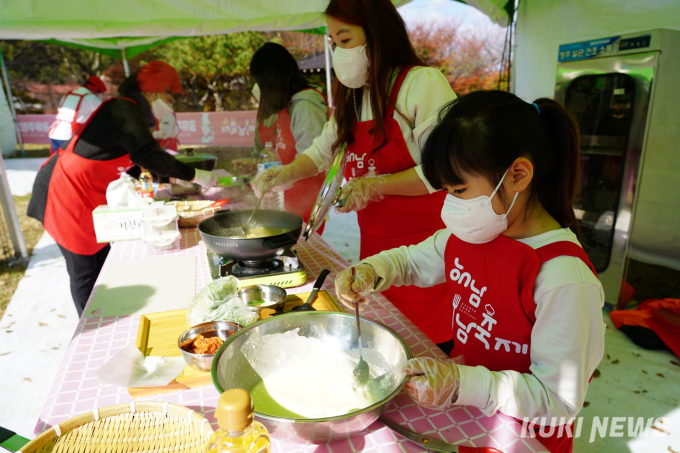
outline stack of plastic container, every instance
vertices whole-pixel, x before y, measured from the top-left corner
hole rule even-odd
[[[141,218],[143,227],[142,234],[142,240],[146,242],[147,246],[147,250],[151,253],[170,250],[179,250],[180,234],[178,224],[178,214],[175,206],[151,206],[142,208]]]

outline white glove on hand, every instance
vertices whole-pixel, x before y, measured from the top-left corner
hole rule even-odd
[[[303,178],[302,169],[294,163],[293,164],[272,167],[260,173],[252,180],[251,185],[257,197],[259,197],[264,193],[271,191],[281,191],[286,190],[292,186],[295,182]]]
[[[195,175],[191,182],[200,186],[207,189],[208,188],[215,187],[219,182],[219,177],[214,173],[210,171],[200,170],[202,169],[195,169]]]
[[[353,309],[356,303],[364,302],[363,298],[376,291],[374,289],[378,280],[378,276],[374,268],[369,264],[365,263],[361,263],[356,266],[351,267],[344,270],[335,277],[335,286],[336,294],[342,303],[346,306]],[[354,269],[354,276],[352,276],[352,269]]]
[[[459,359],[435,359],[427,357],[410,359],[403,370],[405,374],[412,377],[406,385],[406,390],[414,401],[424,407],[442,411],[450,408],[457,399],[460,383],[460,376],[458,367]]]
[[[340,196],[340,200],[343,205],[335,207],[336,212],[343,213],[362,210],[372,201],[379,201],[384,198],[383,189],[386,179],[382,176],[364,176],[366,177],[355,178],[351,180],[342,188],[342,192]]]

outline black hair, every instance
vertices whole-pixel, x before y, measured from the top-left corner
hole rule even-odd
[[[302,75],[296,61],[286,48],[276,43],[268,42],[258,49],[253,56],[250,65],[250,73],[258,84],[261,92],[257,118],[260,123],[270,116],[284,109],[288,104],[294,94],[309,87],[307,82]]]
[[[499,183],[504,173],[518,157],[525,157],[531,161],[534,167],[533,179],[529,187],[529,208],[535,206],[538,201],[563,228],[570,228],[580,239],[580,230],[572,206],[578,191],[580,174],[580,142],[578,125],[572,114],[556,101],[546,98],[537,99],[533,105],[508,92],[491,90],[473,92],[456,99],[442,108],[422,151],[422,166],[425,177],[435,189],[443,189],[444,185],[464,185],[463,174],[485,177],[494,186]]]
[[[149,127],[155,127],[157,123],[150,106],[147,100],[142,94],[137,81],[137,73],[134,73],[126,78],[118,88],[119,96],[131,99],[137,102],[138,105],[144,113]]]

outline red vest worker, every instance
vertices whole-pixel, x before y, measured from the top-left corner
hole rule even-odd
[[[250,64],[250,72],[257,83],[257,90],[252,91],[259,102],[257,121],[258,126],[255,136],[255,147],[252,159],[239,159],[233,163],[243,173],[255,172],[257,157],[267,143],[271,143],[285,166],[292,163],[302,152],[306,150],[321,133],[328,118],[328,108],[326,98],[320,92],[311,88],[302,75],[294,58],[283,46],[271,42],[265,44],[255,52]],[[323,173],[314,177],[298,181],[284,191],[285,210],[299,215],[307,222],[325,177]]]
[[[84,125],[96,109],[101,105],[102,101],[99,99],[98,94],[107,92],[107,87],[98,76],[90,76],[84,86],[70,91],[62,98],[55,121],[51,125],[48,133],[51,143],[51,153],[55,153],[60,148],[71,139],[78,129]]]

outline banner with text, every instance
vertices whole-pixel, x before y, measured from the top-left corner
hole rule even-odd
[[[256,111],[236,111],[232,112],[208,112],[176,113],[179,129],[179,140],[182,145],[242,146],[252,146],[256,128]],[[19,128],[24,143],[49,143],[48,133],[50,126],[57,116],[53,114],[19,114],[18,118]]]

